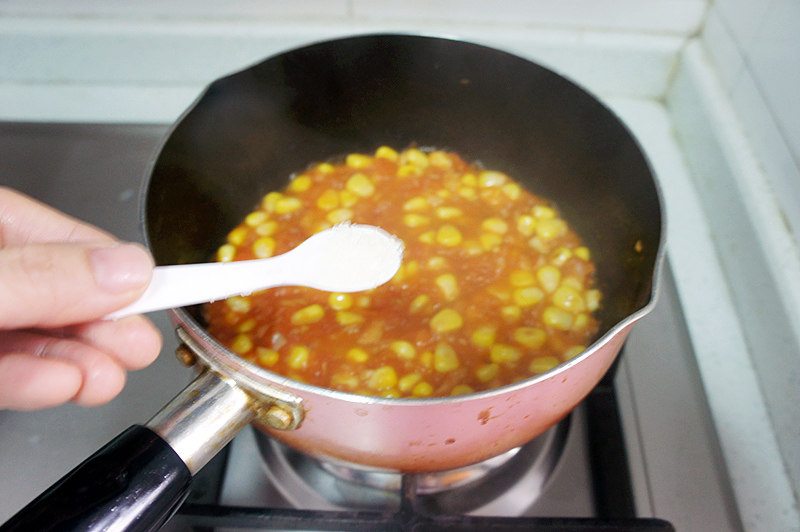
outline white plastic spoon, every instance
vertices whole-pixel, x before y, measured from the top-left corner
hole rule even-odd
[[[130,305],[108,315],[105,319],[116,319],[130,315],[218,300],[237,295],[246,295],[258,290],[281,286],[304,286],[332,292],[354,292],[377,287],[392,278],[402,264],[403,242],[375,225],[340,224],[313,235],[291,251],[271,258],[223,263],[208,263],[155,267],[150,285],[139,299]]]

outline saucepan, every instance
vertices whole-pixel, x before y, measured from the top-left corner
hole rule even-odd
[[[410,399],[368,397],[306,385],[257,367],[235,356],[207,333],[199,306],[169,311],[181,343],[179,357],[199,370],[199,377],[144,426],[134,426],[72,472],[9,522],[10,528],[42,529],[57,518],[60,526],[115,526],[119,529],[146,529],[163,523],[180,504],[192,476],[243,427],[251,423],[287,445],[317,458],[406,473],[448,470],[485,460],[528,442],[563,418],[590,392],[615,360],[632,326],[653,308],[663,255],[664,231],[662,199],[651,169],[636,140],[616,116],[597,99],[565,77],[525,59],[489,47],[448,38],[408,35],[361,35],[315,43],[280,54],[213,83],[171,129],[149,173],[144,195],[143,220],[147,242],[159,265],[207,262],[228,233],[268,191],[283,188],[294,171],[351,152],[370,153],[382,144],[395,147],[424,146],[454,150],[467,159],[505,172],[536,193],[550,198],[592,251],[603,296],[598,337],[584,352],[548,372],[508,386],[458,397]]]

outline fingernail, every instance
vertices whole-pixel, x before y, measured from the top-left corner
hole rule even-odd
[[[142,287],[148,283],[152,275],[153,263],[151,256],[141,245],[128,243],[114,245],[110,247],[92,249],[89,254],[90,261],[96,283],[98,287],[105,291],[118,293]]]

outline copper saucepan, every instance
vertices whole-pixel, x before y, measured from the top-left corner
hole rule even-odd
[[[244,362],[207,335],[199,307],[169,311],[182,344],[181,355],[201,370],[199,377],[144,426],[134,426],[59,482],[6,525],[38,528],[56,518],[67,527],[96,522],[132,530],[163,523],[181,502],[191,477],[244,426],[252,422],[278,440],[311,456],[404,472],[427,472],[451,469],[481,461],[528,442],[564,417],[592,390],[615,359],[632,325],[652,309],[663,252],[664,234],[661,197],[648,164],[632,135],[604,105],[562,76],[519,57],[479,45],[448,39],[406,35],[366,35],[327,41],[288,51],[213,83],[172,128],[151,170],[143,211],[146,239],[159,265],[204,262],[266,192],[284,187],[293,171],[349,152],[371,152],[381,144],[402,148],[413,144],[454,150],[465,158],[505,172],[538,194],[550,198],[592,251],[603,296],[600,336],[584,353],[548,372],[513,385],[460,397],[417,399],[384,399],[337,392],[296,382]],[[114,475],[126,482],[107,482],[94,499],[85,495],[78,506],[70,492]],[[141,495],[132,503],[132,489]]]

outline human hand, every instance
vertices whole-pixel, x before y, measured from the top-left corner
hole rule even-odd
[[[141,316],[132,316],[116,321],[101,320],[103,316],[134,301],[144,292],[152,274],[153,260],[142,245],[118,242],[110,235],[88,224],[83,223],[8,188],[0,187],[0,409],[32,410],[50,407],[70,401],[87,406],[99,405],[112,399],[123,389],[126,370],[142,369],[155,359],[161,349],[161,335],[149,320]]]

